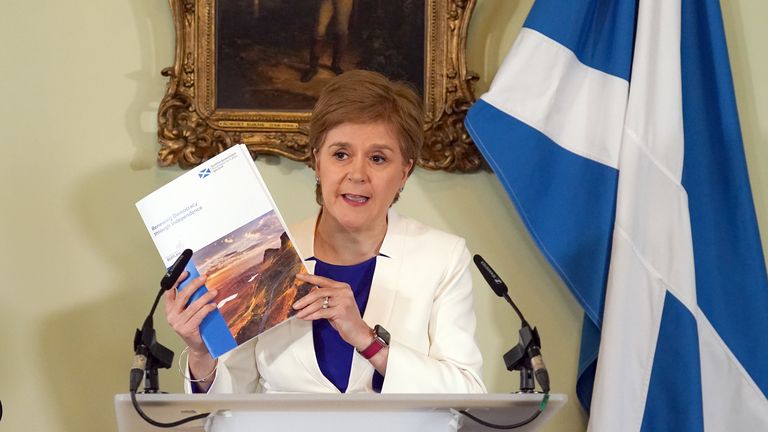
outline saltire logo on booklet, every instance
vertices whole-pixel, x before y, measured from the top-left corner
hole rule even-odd
[[[239,157],[239,153],[233,153],[227,155],[220,160],[214,162],[208,167],[201,169],[198,173],[198,177],[202,179],[207,177],[223,168],[227,163]]]
[[[207,177],[211,174],[211,170],[210,168],[206,168],[201,170],[198,172],[198,177],[202,179]]]

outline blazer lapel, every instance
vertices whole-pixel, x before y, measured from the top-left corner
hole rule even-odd
[[[325,377],[319,367],[314,349],[314,344],[312,328],[312,323],[298,319],[292,319],[289,324],[291,337],[295,342],[289,345],[292,353],[297,360],[316,383],[332,392],[338,393],[339,391],[332,382]],[[314,274],[315,261],[307,259],[313,257],[314,234],[316,221],[316,217],[305,220],[291,229],[291,233],[295,242],[309,273]]]
[[[390,321],[399,286],[400,272],[407,233],[404,225],[396,212],[390,208],[388,215],[388,227],[377,261],[368,301],[363,319],[372,328],[377,324],[387,327]],[[290,323],[291,336],[295,341],[290,347],[297,360],[317,383],[333,392],[339,391],[322,373],[317,363],[312,334],[312,323],[294,319]],[[291,232],[309,272],[314,273],[314,260],[306,260],[314,256],[314,236],[317,216],[297,225]],[[373,366],[359,354],[353,355],[347,392],[356,392],[368,388],[373,374]]]
[[[404,245],[406,234],[403,226],[400,222],[400,218],[394,210],[390,209],[388,213],[388,228],[378,256],[366,310],[363,316],[364,321],[372,328],[378,323],[386,328],[390,321],[394,304],[397,296],[397,291],[399,284]],[[352,361],[348,391],[360,390],[366,388],[372,376],[373,368],[371,364],[360,355],[355,354]]]
[[[296,319],[292,319],[289,324],[290,328],[290,336],[294,342],[290,344],[290,349],[294,357],[297,361],[306,371],[309,379],[315,382],[321,388],[330,392],[339,393],[339,391],[332,382],[325,377],[319,367],[314,349],[314,345],[312,327],[312,322]],[[303,375],[298,372],[296,375],[297,379]]]
[[[399,216],[391,209],[388,214],[388,228],[378,256],[370,293],[363,319],[372,327],[377,324],[385,325],[389,321],[396,295],[402,262],[405,234]]]

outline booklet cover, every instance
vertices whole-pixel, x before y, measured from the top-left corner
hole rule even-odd
[[[245,145],[237,145],[183,174],[138,202],[136,206],[166,266],[170,266],[186,247],[194,252],[187,270],[191,273],[179,289],[200,274],[208,274],[206,286],[201,287],[192,297],[192,301],[206,293],[208,288],[219,291],[215,301],[219,307],[204,319],[200,327],[202,338],[214,359],[290,318],[295,312],[291,307],[294,302],[310,291],[311,285],[295,280],[295,275],[306,270],[282,218]]]

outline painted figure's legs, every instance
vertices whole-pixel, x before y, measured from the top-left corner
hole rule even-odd
[[[319,60],[323,53],[324,43],[327,30],[330,21],[334,14],[334,9],[333,0],[320,0],[317,18],[317,24],[313,32],[313,36],[310,42],[309,59],[308,66],[301,75],[300,82],[309,82],[317,73]]]
[[[317,24],[314,30],[313,37],[310,43],[309,61],[307,69],[303,72],[300,78],[302,82],[310,82],[318,72],[319,60],[323,54],[328,26],[333,18],[335,36],[333,46],[333,51],[331,68],[337,75],[344,72],[341,63],[348,44],[348,36],[349,20],[354,2],[354,0],[321,0],[319,6]]]
[[[333,0],[334,12],[334,20],[336,36],[334,42],[331,69],[338,75],[344,72],[341,66],[341,62],[346,50],[348,42],[349,22],[354,0]]]
[[[319,58],[322,56],[325,43],[325,39],[320,39],[313,37],[310,43],[309,63],[307,69],[305,69],[301,76],[300,81],[303,82],[309,82],[317,74],[318,70]]]

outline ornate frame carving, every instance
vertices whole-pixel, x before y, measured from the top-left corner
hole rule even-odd
[[[215,61],[216,0],[169,0],[174,18],[176,41],[174,66],[162,69],[162,75],[169,78],[166,93],[158,109],[159,166],[177,165],[183,168],[190,168],[237,143],[245,143],[254,157],[260,154],[280,155],[298,161],[308,161],[307,127],[310,114],[306,112],[283,112],[224,110],[216,108]],[[478,75],[467,71],[465,51],[469,22],[476,0],[425,0],[425,51],[426,55],[424,91],[425,121],[425,144],[417,165],[428,169],[464,172],[473,172],[485,166],[483,160],[463,126],[464,116],[474,100],[472,85]]]

